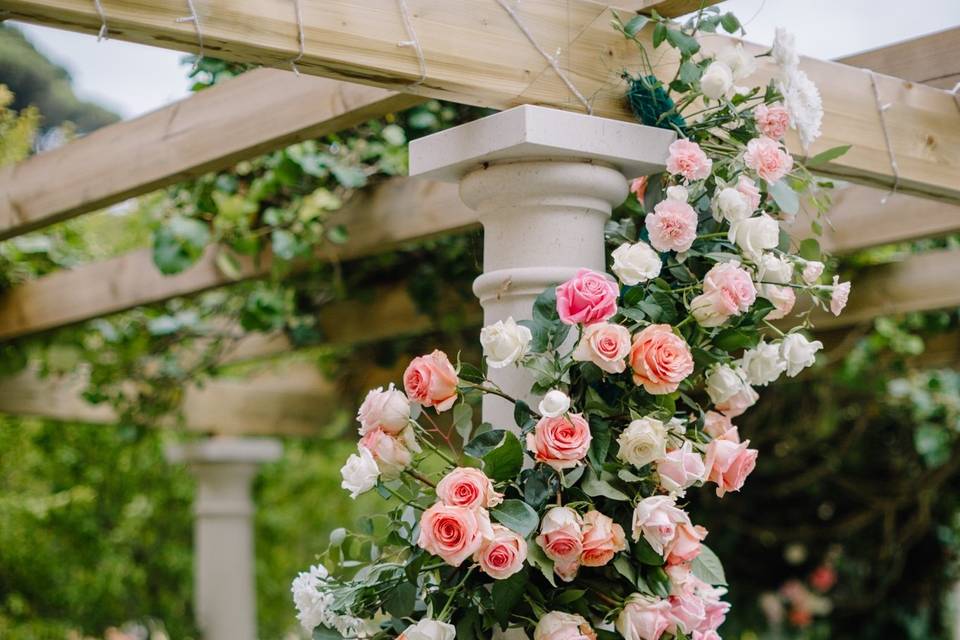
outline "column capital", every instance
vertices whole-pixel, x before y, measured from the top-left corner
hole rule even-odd
[[[270,438],[245,438],[226,436],[220,436],[192,442],[172,444],[166,447],[165,452],[168,462],[193,464],[198,463],[212,464],[221,463],[249,463],[256,464],[274,461],[282,455],[282,445],[279,440]]]

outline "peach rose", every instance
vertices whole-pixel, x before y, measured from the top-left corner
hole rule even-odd
[[[369,391],[365,399],[359,408],[357,418],[361,425],[360,433],[364,434],[370,430],[379,427],[388,433],[395,435],[401,431],[409,425],[410,411],[409,399],[391,383],[386,391],[381,387]]]
[[[527,449],[535,454],[536,460],[543,462],[558,470],[576,467],[587,454],[592,437],[588,423],[581,414],[569,412],[557,417],[544,417],[539,420],[532,433],[527,433]]]
[[[689,517],[684,511],[677,507],[675,499],[669,496],[658,495],[646,498],[640,501],[635,508],[633,516],[632,528],[633,540],[638,541],[642,535],[657,554],[664,555],[665,549],[675,538],[678,525],[683,524],[691,524]]]
[[[411,440],[414,434],[410,429],[404,430],[399,437],[388,434],[379,427],[368,432],[360,438],[359,446],[367,449],[375,460],[382,476],[387,479],[395,479],[412,463],[412,454],[411,449],[418,450],[415,440]]]
[[[669,601],[644,595],[636,592],[629,597],[616,622],[616,629],[625,640],[659,640],[663,634],[671,624],[672,620],[670,615],[671,609]]]
[[[596,567],[607,565],[616,553],[626,549],[626,540],[623,528],[607,516],[597,511],[590,511],[583,516],[584,525],[582,529],[583,537],[583,549],[580,562],[583,566]]]
[[[682,175],[687,181],[704,179],[709,176],[712,166],[712,162],[703,151],[698,144],[686,139],[678,139],[669,146],[669,154],[666,166],[668,172],[675,175]]]
[[[436,493],[439,500],[445,505],[472,508],[491,508],[501,503],[503,496],[495,491],[492,482],[480,469],[459,467],[450,472],[437,484]]]
[[[660,483],[662,487],[672,494],[682,495],[686,489],[704,478],[705,468],[703,460],[699,453],[693,451],[691,442],[687,440],[683,444],[681,448],[673,450],[657,461],[657,471],[660,478]]]
[[[690,562],[700,554],[702,540],[707,536],[707,530],[702,526],[683,523],[677,526],[676,534],[673,540],[666,548],[666,560],[668,564],[681,564]]]
[[[451,408],[456,400],[457,394],[458,377],[446,354],[436,349],[430,354],[416,357],[408,366],[403,375],[404,386],[408,397],[426,407],[434,407],[438,411],[445,411]]]
[[[790,125],[790,117],[789,112],[785,106],[779,101],[768,106],[763,104],[756,107],[754,113],[758,128],[764,136],[777,140],[783,137]]]
[[[571,508],[558,506],[550,509],[544,516],[541,523],[540,533],[535,540],[548,557],[553,560],[555,573],[565,581],[571,581],[575,576],[579,567],[581,554],[583,550],[582,520],[579,514]]]
[[[634,384],[643,385],[648,393],[655,395],[671,393],[677,389],[680,383],[694,371],[693,355],[684,339],[674,333],[669,324],[655,324],[647,327],[634,336],[629,359],[633,374]]]
[[[539,620],[534,632],[534,640],[596,640],[597,636],[589,624],[582,616],[563,612],[553,611],[546,614]]]
[[[586,269],[579,269],[574,277],[556,288],[557,309],[560,320],[566,324],[591,324],[609,319],[617,312],[617,302],[619,294],[619,287],[605,274]]]
[[[749,449],[749,440],[739,443],[724,439],[715,439],[708,443],[705,463],[707,470],[707,478],[717,484],[717,496],[722,497],[727,491],[740,491],[747,477],[755,467],[758,451],[754,449]]]
[[[527,544],[523,537],[504,526],[499,524],[492,524],[493,537],[475,553],[474,559],[485,573],[491,577],[498,580],[506,579],[521,570],[527,555]]]
[[[758,175],[769,183],[776,182],[785,176],[793,168],[793,161],[792,156],[780,147],[776,141],[765,136],[749,140],[744,157],[744,161],[747,166],[757,172]]]
[[[748,202],[751,211],[755,211],[759,207],[761,200],[761,194],[759,189],[754,181],[745,175],[741,174],[738,179],[736,189]]]
[[[420,532],[417,544],[426,551],[439,557],[452,566],[460,566],[463,561],[475,553],[494,536],[487,510],[452,506],[436,503],[421,514]]]
[[[574,360],[593,363],[601,369],[609,373],[622,373],[626,368],[625,359],[629,353],[631,344],[629,331],[624,326],[603,322],[587,325],[580,340],[572,355]]]
[[[681,252],[689,250],[696,237],[698,221],[698,216],[692,207],[686,202],[675,199],[668,198],[655,205],[653,213],[645,216],[645,225],[648,232],[650,244],[658,251],[662,252],[671,251]]]
[[[766,319],[771,320],[775,320],[784,318],[791,312],[795,305],[796,299],[796,295],[792,287],[769,284],[761,285],[761,296],[768,300],[774,305],[774,309],[767,314]]]

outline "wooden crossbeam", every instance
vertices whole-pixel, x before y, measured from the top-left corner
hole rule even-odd
[[[0,170],[0,240],[30,231],[214,170],[227,168],[239,161],[307,139],[329,134],[416,104],[423,99],[369,87],[271,69],[257,69],[179,101],[167,107],[132,120],[111,125],[61,147]]]
[[[949,90],[953,89],[960,80],[960,27],[955,27],[842,58],[838,60],[847,65],[870,69],[880,73]]]
[[[505,108],[526,102],[582,111],[583,106],[525,37],[511,17],[500,6],[488,0],[412,0],[413,25],[425,55],[426,76],[420,83],[420,65],[412,48],[397,48],[397,42],[408,40],[395,0],[339,0],[305,5],[303,13],[305,48],[298,65],[305,72],[477,105]],[[526,24],[542,49],[561,52],[559,59],[569,77],[583,95],[589,96],[596,115],[629,120],[617,74],[623,68],[637,68],[638,57],[633,47],[610,29],[607,6],[586,0],[528,0],[518,8],[520,20]],[[893,105],[885,113],[886,128],[899,166],[900,190],[952,200],[960,199],[960,114],[950,93],[880,75],[875,78],[882,102]],[[822,90],[825,112],[823,135],[809,153],[844,144],[855,145],[848,154],[822,168],[830,175],[887,187],[894,181],[870,75],[856,68],[804,58],[803,67]],[[298,55],[296,13],[281,0],[206,0],[198,5],[206,51],[227,59],[282,66]],[[197,36],[192,24],[180,21],[185,9],[178,0],[102,0],[112,37],[188,51],[197,50]],[[95,34],[102,24],[95,6],[87,0],[0,0],[0,6],[13,18]],[[754,80],[763,81],[774,72],[767,58]],[[671,72],[669,60],[662,60],[657,72]],[[707,46],[714,47],[729,40],[715,36]]]

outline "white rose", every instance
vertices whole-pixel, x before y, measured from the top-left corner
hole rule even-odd
[[[667,428],[661,421],[650,417],[645,417],[637,420],[633,420],[618,438],[619,449],[618,458],[637,467],[649,464],[666,455],[666,436]]]
[[[758,263],[757,276],[759,281],[766,283],[785,284],[791,282],[793,276],[794,268],[792,263],[784,258],[771,252],[767,252],[762,255]]]
[[[782,339],[780,348],[782,357],[786,364],[786,372],[789,377],[794,377],[805,368],[815,363],[815,354],[824,346],[820,341],[810,341],[803,334],[794,333],[786,336]]]
[[[666,197],[669,199],[683,202],[687,202],[689,195],[687,190],[684,186],[677,185],[666,188]]]
[[[562,391],[554,389],[548,392],[540,402],[538,408],[541,415],[545,417],[553,418],[561,416],[569,410],[571,402],[569,397]]]
[[[733,73],[730,67],[724,62],[716,61],[709,65],[703,74],[700,81],[701,91],[707,98],[716,99],[726,96],[733,86]]]
[[[787,364],[781,355],[779,345],[761,341],[757,346],[745,352],[741,360],[741,367],[745,371],[750,385],[764,386],[776,380],[786,369]]]
[[[533,640],[553,640],[559,638],[585,638],[589,636],[584,635],[583,630],[590,629],[589,623],[580,615],[556,611],[551,611],[543,616],[539,621],[534,632]]]
[[[807,261],[804,266],[802,274],[802,278],[806,284],[811,285],[816,284],[819,280],[825,268],[824,263],[819,261]]]
[[[361,425],[360,432],[362,434],[379,427],[388,433],[395,435],[408,426],[410,415],[410,404],[408,398],[391,383],[386,391],[381,387],[369,391],[358,411],[357,418]]]
[[[705,380],[707,392],[712,402],[719,405],[723,403],[742,391],[749,386],[746,373],[738,367],[723,364],[712,367],[707,373]]]
[[[658,253],[645,242],[639,241],[634,244],[624,243],[612,252],[613,263],[612,269],[623,284],[632,286],[655,278],[660,274],[662,263]]]
[[[360,446],[357,454],[351,454],[341,469],[342,482],[340,486],[350,492],[351,498],[356,499],[359,495],[372,489],[376,486],[380,473],[377,463],[368,449]]]
[[[759,216],[745,219],[732,223],[728,235],[729,241],[737,244],[747,257],[755,262],[759,261],[764,250],[768,250],[777,247],[779,243],[779,225],[775,219],[764,213]]]
[[[663,555],[666,546],[673,541],[676,534],[676,526],[682,524],[690,525],[689,516],[682,510],[676,506],[676,502],[674,497],[660,495],[648,497],[640,501],[635,508],[632,520],[632,532],[634,541],[638,541],[642,535],[657,554]]]
[[[456,630],[454,626],[448,623],[430,619],[422,619],[415,624],[407,627],[400,637],[404,640],[455,640],[456,634]]]
[[[733,79],[738,81],[746,78],[753,74],[757,67],[756,59],[744,50],[742,44],[738,44],[735,46],[728,47],[717,54],[717,60],[726,64],[732,71]]]
[[[480,340],[487,363],[492,368],[502,368],[510,365],[520,360],[528,351],[532,337],[532,333],[527,327],[517,324],[511,316],[504,321],[499,321],[494,324],[482,328],[480,334]]]
[[[747,199],[735,188],[728,187],[721,190],[715,198],[714,210],[714,218],[719,221],[721,218],[727,220],[730,224],[750,217],[753,212]]]

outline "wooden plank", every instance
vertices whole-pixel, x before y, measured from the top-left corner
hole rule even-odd
[[[653,9],[662,16],[669,17],[678,17],[693,13],[704,7],[718,4],[724,0],[618,0],[616,4],[618,8],[648,15]]]
[[[952,89],[953,85],[949,85],[949,78],[960,76],[960,26],[948,29],[837,59],[844,64],[867,69],[906,80],[934,85],[947,89]]]
[[[207,172],[230,167],[238,161],[301,141],[335,132],[417,103],[422,99],[369,87],[271,69],[258,69],[245,74],[136,119],[111,125],[49,152],[42,153],[0,171],[0,240],[49,225]]]
[[[190,295],[236,282],[223,274],[216,265],[216,247],[211,247],[196,265],[181,274],[166,277],[155,268],[150,249],[137,251],[117,258],[58,272],[0,293],[0,340],[19,337],[179,296]],[[423,239],[434,235],[459,231],[476,224],[476,215],[461,202],[456,185],[401,179],[393,179],[367,191],[362,191],[337,213],[336,222],[346,224],[350,239],[344,246],[324,245],[318,249],[318,260],[344,260],[390,250],[405,242]],[[269,273],[270,259],[268,254],[259,261],[245,260],[241,266],[243,279],[265,276]]]
[[[530,103],[583,111],[583,107],[501,7],[489,0],[410,0],[413,24],[424,53],[427,75],[419,84],[420,66],[412,48],[398,48],[397,43],[408,39],[395,0],[334,0],[322,3],[307,3],[303,11],[305,45],[299,68],[306,72],[471,104],[501,108]],[[517,10],[544,51],[560,51],[559,61],[581,93],[590,97],[595,115],[630,120],[617,76],[623,68],[637,68],[638,53],[609,27],[608,6],[587,0],[526,0]],[[876,79],[882,101],[893,105],[886,112],[886,126],[900,169],[900,191],[953,200],[960,198],[960,114],[953,97],[944,91],[880,75]],[[873,95],[870,74],[836,63],[804,59],[801,66],[819,86],[825,106],[823,134],[810,154],[838,145],[853,144],[851,152],[822,168],[828,174],[868,184],[890,186],[893,182],[880,116]],[[289,3],[278,0],[206,0],[198,5],[206,51],[221,58],[285,67],[298,53],[296,15]],[[180,0],[103,0],[111,37],[187,51],[197,50],[197,37],[192,23],[178,21],[185,9]],[[13,18],[95,34],[102,23],[94,5],[87,0],[0,0],[0,6]],[[769,58],[763,58],[754,81],[763,82],[774,72]],[[726,45],[731,39],[717,36],[707,38],[705,49]],[[667,55],[656,66],[665,76],[673,70]],[[765,51],[765,47],[749,46],[754,53]],[[793,139],[791,149],[802,152]]]

